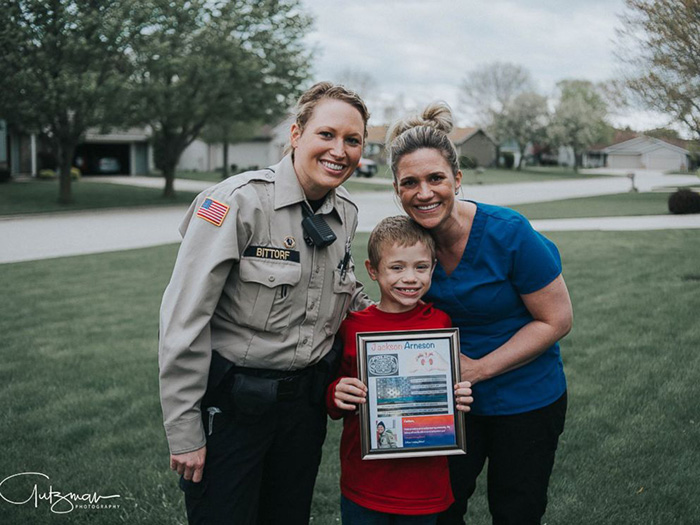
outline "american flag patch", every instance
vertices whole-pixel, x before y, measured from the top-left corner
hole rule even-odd
[[[213,224],[218,227],[220,227],[224,220],[229,210],[229,206],[223,204],[208,197],[199,208],[197,212],[197,216]]]

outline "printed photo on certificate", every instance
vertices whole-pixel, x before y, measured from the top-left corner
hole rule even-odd
[[[429,330],[357,333],[357,340],[359,377],[368,387],[367,403],[360,405],[361,446],[363,459],[377,459],[462,454],[466,453],[464,421],[463,413],[455,409],[454,386],[459,380],[459,332],[457,328]]]

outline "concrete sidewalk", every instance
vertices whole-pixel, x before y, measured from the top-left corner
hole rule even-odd
[[[182,206],[137,209],[123,209],[49,214],[0,219],[0,263],[15,262],[138,248],[178,242],[181,240],[177,228],[187,208]]]

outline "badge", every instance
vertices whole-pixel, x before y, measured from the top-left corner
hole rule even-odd
[[[290,236],[286,236],[283,243],[287,249],[292,249],[296,246],[296,242],[294,237]]]

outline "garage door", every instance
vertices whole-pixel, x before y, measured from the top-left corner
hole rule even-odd
[[[615,169],[631,169],[642,168],[641,155],[616,155],[608,154],[608,167]]]
[[[679,170],[681,167],[682,159],[676,155],[667,155],[651,154],[647,156],[648,169],[667,170]]]

